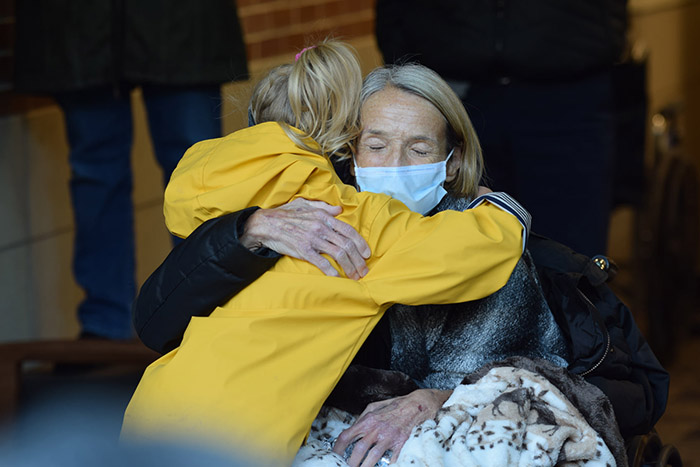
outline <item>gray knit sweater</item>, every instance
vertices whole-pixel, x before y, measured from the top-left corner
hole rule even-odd
[[[518,263],[506,285],[495,293],[481,300],[451,305],[429,305],[413,307],[395,304],[388,312],[392,342],[391,357],[391,368],[410,375],[420,386],[439,389],[451,389],[461,382],[465,375],[475,371],[487,363],[513,356],[545,359],[561,366],[566,366],[567,355],[566,344],[543,295],[531,257],[526,251]],[[437,207],[438,212],[449,209],[462,210],[466,208],[469,200],[454,198],[447,195]]]

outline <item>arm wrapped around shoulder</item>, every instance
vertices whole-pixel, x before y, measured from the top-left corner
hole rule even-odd
[[[419,217],[391,201],[374,222],[369,243],[375,245],[369,274],[363,279],[376,303],[387,304],[399,303],[410,305],[456,303],[478,299],[488,296],[505,285],[522,253],[526,229],[522,221],[515,215],[489,199],[483,199],[477,206],[464,212],[444,211],[431,217]]]

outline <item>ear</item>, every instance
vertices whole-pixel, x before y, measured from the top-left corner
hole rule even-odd
[[[452,182],[457,176],[461,167],[462,163],[462,147],[455,147],[454,152],[451,157],[447,164],[446,169],[446,182]]]

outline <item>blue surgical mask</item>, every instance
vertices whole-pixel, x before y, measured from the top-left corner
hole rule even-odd
[[[395,167],[358,167],[355,162],[355,175],[357,184],[360,190],[378,193],[383,193],[401,201],[411,210],[425,215],[437,205],[447,192],[443,186],[446,180],[446,166],[455,149],[453,149],[444,161],[436,163]]]

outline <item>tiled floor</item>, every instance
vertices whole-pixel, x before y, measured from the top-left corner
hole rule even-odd
[[[677,336],[675,356],[665,365],[671,375],[670,393],[666,411],[656,426],[663,443],[675,445],[679,449],[684,465],[691,467],[700,467],[700,290],[695,290],[695,300],[686,304],[687,322],[673,334]],[[631,239],[631,211],[620,209],[613,214],[609,250],[609,256],[615,259],[620,266],[620,272],[611,285],[618,295],[632,310],[639,326],[646,335],[650,333],[645,307],[644,292],[640,275],[644,273],[644,268],[635,264],[633,247],[635,243]],[[671,308],[663,313],[674,313]]]
[[[667,410],[657,425],[657,430],[664,443],[673,443],[679,450],[686,467],[700,467],[700,336],[695,336],[681,345],[677,358],[669,368],[671,375],[671,384],[669,400]]]

